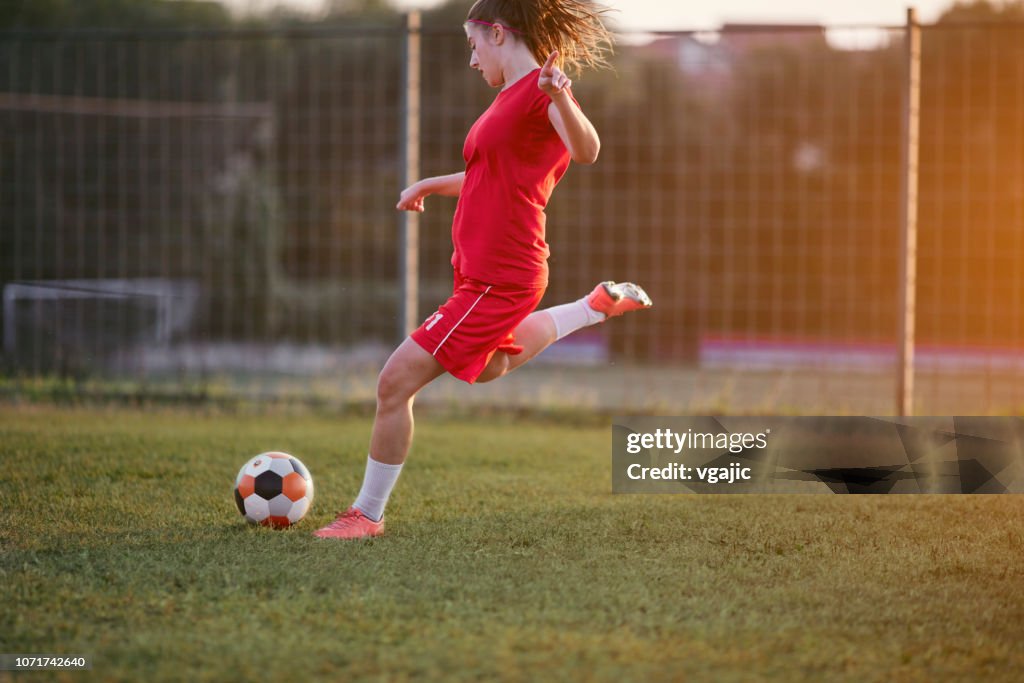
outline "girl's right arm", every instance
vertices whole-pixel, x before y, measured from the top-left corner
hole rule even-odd
[[[436,194],[447,196],[459,196],[465,176],[465,171],[453,174],[423,179],[414,183],[401,192],[399,201],[395,207],[399,210],[424,212],[424,198],[429,195]]]

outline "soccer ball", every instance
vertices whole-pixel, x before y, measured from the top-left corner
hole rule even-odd
[[[296,457],[280,452],[268,452],[256,456],[243,465],[236,478],[234,493],[235,502],[240,512],[249,523],[280,528],[287,527],[300,521],[310,508],[314,494],[313,481],[306,467]]]

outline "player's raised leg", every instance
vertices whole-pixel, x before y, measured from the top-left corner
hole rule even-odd
[[[317,537],[348,539],[375,536],[383,532],[383,511],[397,480],[411,444],[414,426],[412,407],[418,391],[445,372],[439,362],[408,337],[391,356],[379,376],[377,388],[377,407],[364,479],[360,492],[352,506],[328,525],[315,532]]]
[[[523,365],[553,343],[577,330],[587,326],[599,323],[627,312],[652,307],[652,301],[643,289],[634,283],[618,283],[607,281],[597,285],[591,293],[577,301],[534,312],[517,327],[514,334],[517,344],[523,347],[523,351],[515,355],[497,352],[477,381],[482,382],[491,381]]]

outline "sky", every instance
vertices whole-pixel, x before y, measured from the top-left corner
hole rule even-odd
[[[620,30],[669,29],[716,29],[723,23],[809,23],[830,25],[865,24],[901,25],[905,22],[907,4],[896,0],[778,0],[769,3],[764,0],[717,0],[713,2],[695,2],[683,0],[605,0],[602,4],[617,10],[616,17]],[[323,0],[222,0],[227,4],[242,10],[257,10],[280,4],[315,13],[323,7]],[[955,0],[918,0],[912,4],[917,7],[919,19],[926,23],[933,21]],[[416,7],[427,8],[439,4],[439,0],[393,0],[395,5],[404,8]]]

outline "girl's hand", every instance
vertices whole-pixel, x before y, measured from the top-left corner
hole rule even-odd
[[[424,198],[430,193],[422,190],[418,181],[401,192],[399,201],[396,205],[397,210],[424,212]]]
[[[571,87],[571,80],[555,65],[555,61],[559,55],[557,50],[551,53],[541,70],[538,82],[538,87],[544,92],[552,97],[562,93],[567,89]]]

